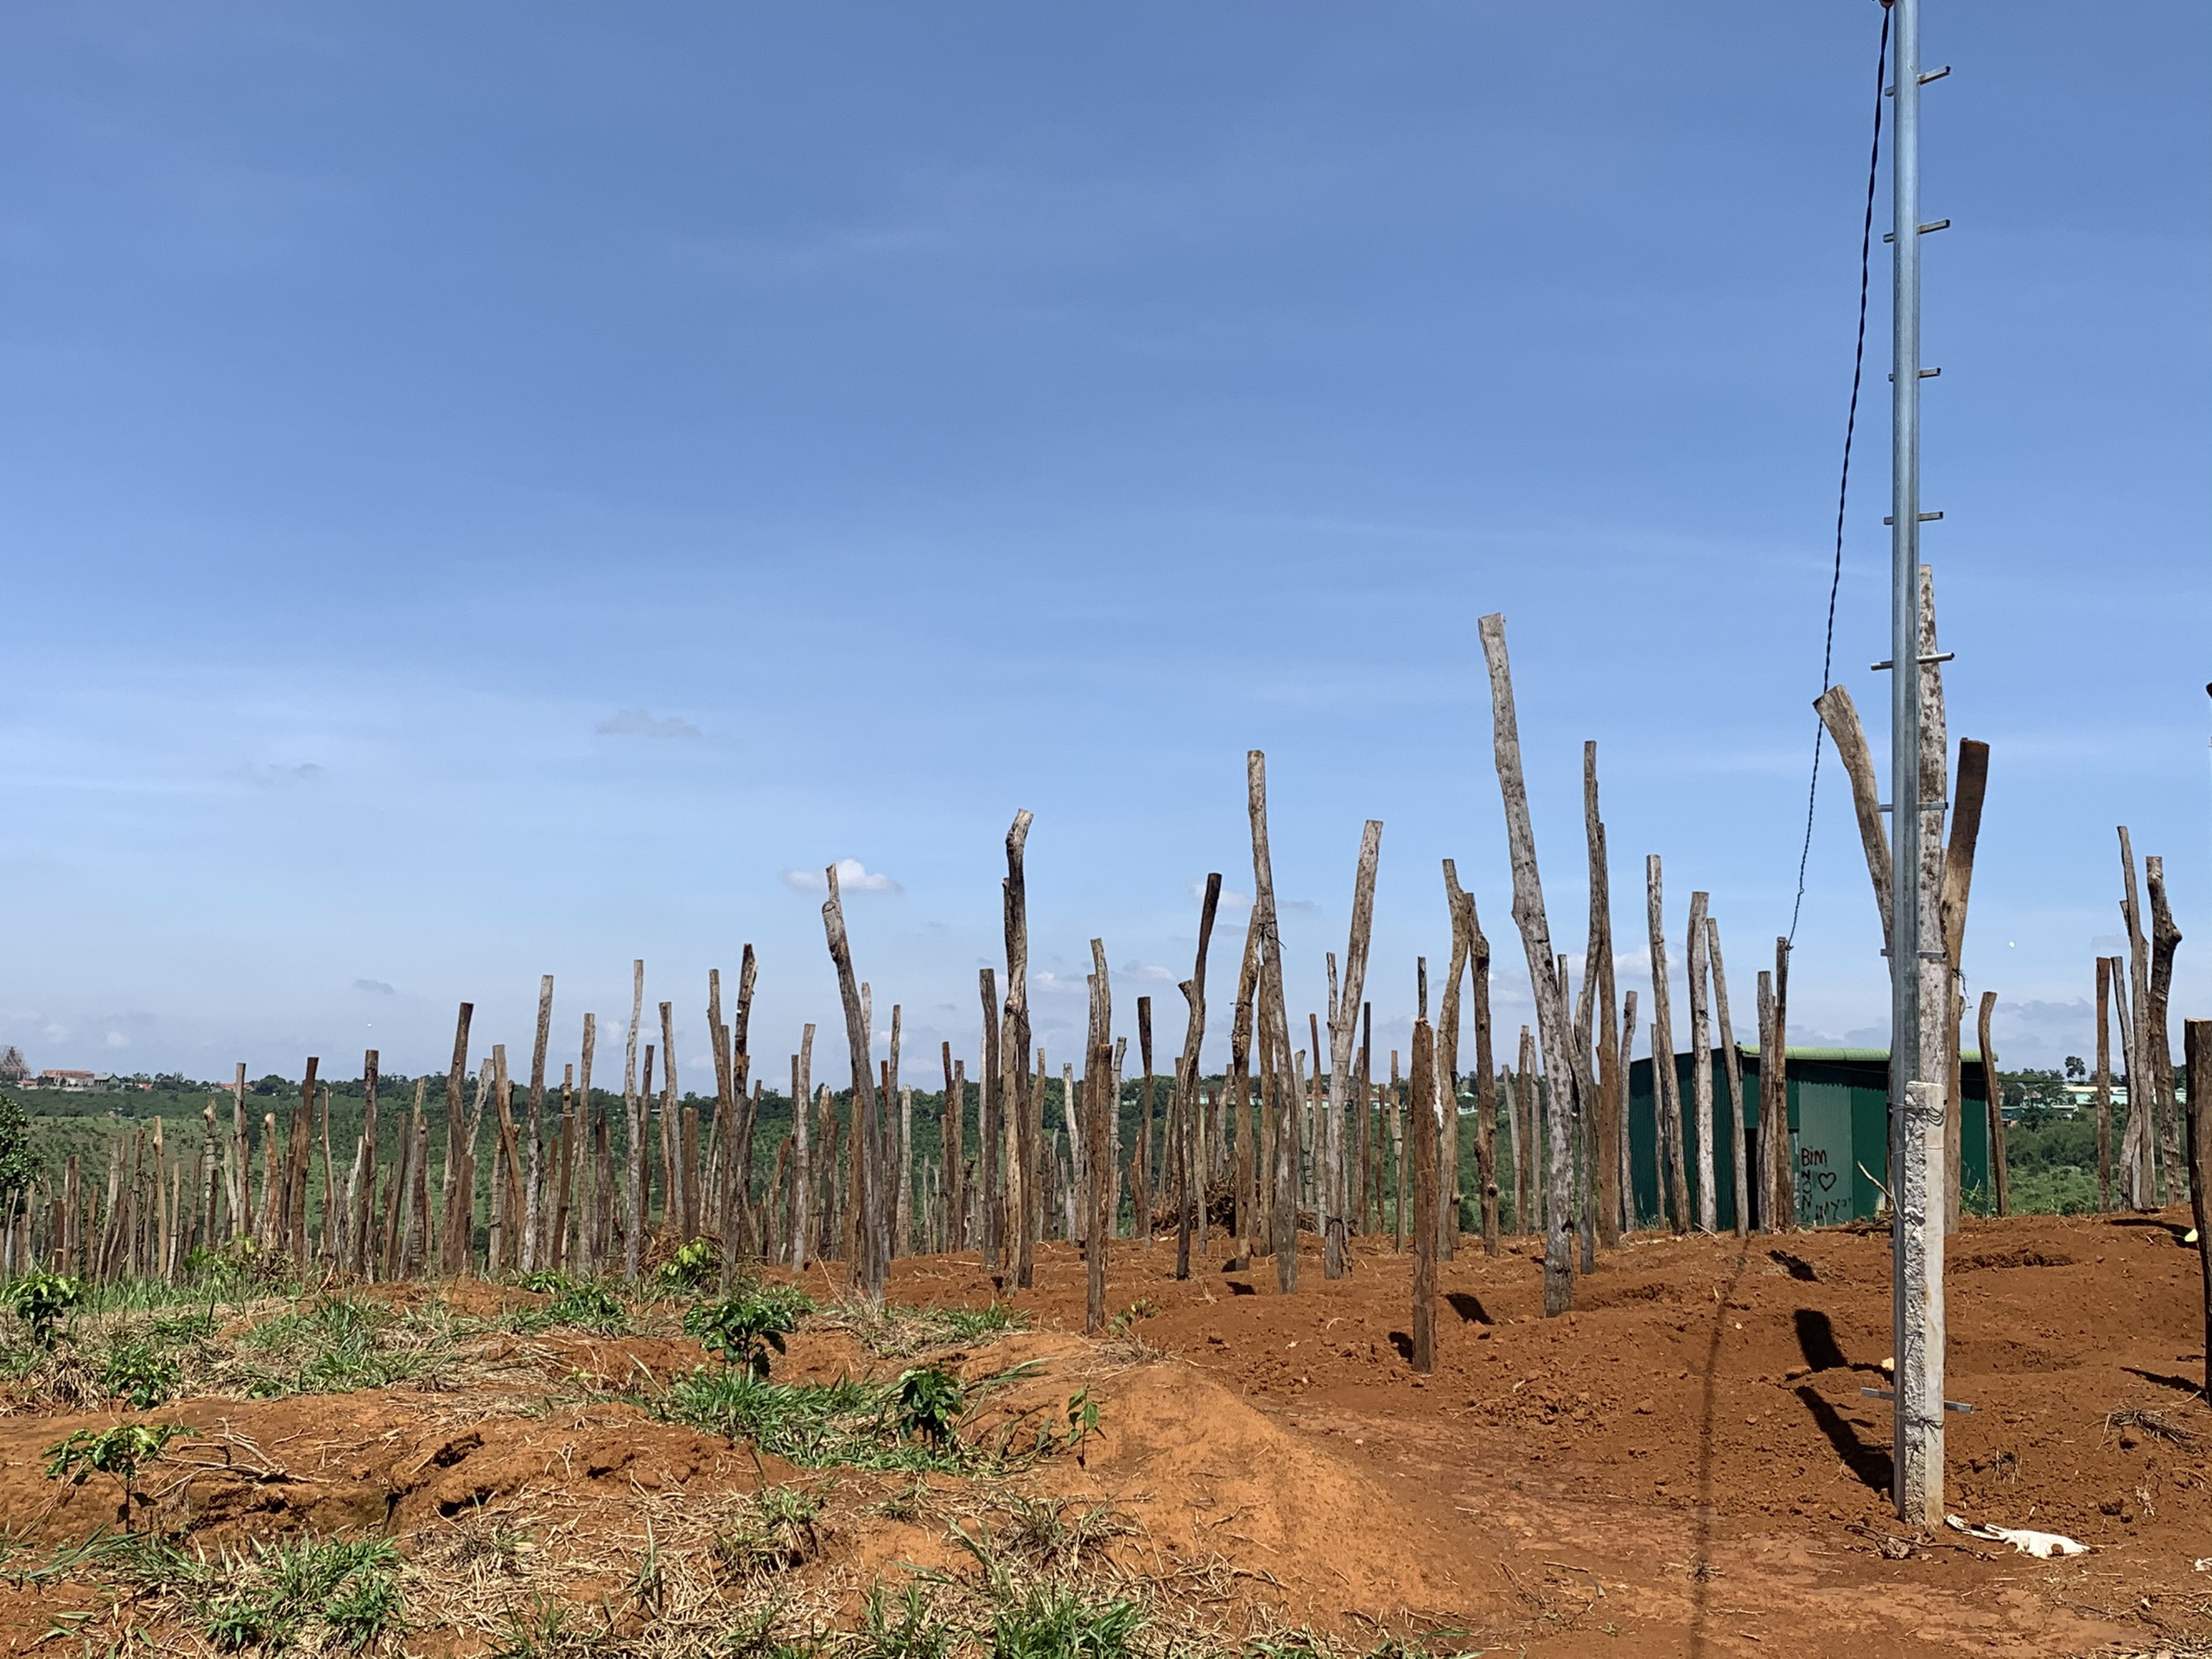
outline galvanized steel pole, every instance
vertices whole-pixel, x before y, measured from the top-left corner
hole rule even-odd
[[[1925,1156],[1924,1134],[1914,1133],[1921,1076],[1922,862],[1919,848],[1927,806],[1922,802],[1919,613],[1920,204],[1919,200],[1920,0],[1884,0],[1893,8],[1893,298],[1891,709],[1892,875],[1891,1088],[1891,1192],[1899,1198],[1926,1185],[1925,1174],[1906,1165]],[[1893,1203],[1894,1497],[1902,1519],[1923,1524],[1940,1513],[1942,1484],[1941,1338],[1929,1353],[1927,1303],[1931,1290],[1925,1240],[1930,1220],[1917,1205]],[[1943,1220],[1936,1216],[1931,1224],[1939,1240]],[[1928,1395],[1934,1395],[1931,1432]]]

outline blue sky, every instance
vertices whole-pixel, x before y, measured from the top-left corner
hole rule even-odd
[[[1501,1020],[1525,1018],[1476,617],[1506,613],[1554,938],[1578,951],[1585,926],[1580,745],[1599,741],[1624,983],[1642,976],[1642,855],[1664,855],[1675,954],[1692,887],[1713,892],[1742,1025],[1795,892],[1854,297],[1878,8],[1821,5],[371,6],[16,9],[0,54],[0,548],[11,624],[0,726],[0,1034],[39,1065],[351,1072],[368,1043],[403,1071],[442,1065],[455,1001],[477,1001],[480,1039],[525,1046],[537,974],[556,973],[563,1052],[585,1008],[620,1023],[632,956],[678,1010],[680,1063],[699,1075],[705,969],[760,953],[755,1052],[772,1078],[803,1021],[837,1019],[817,900],[791,875],[850,857],[887,884],[849,901],[858,964],[921,1058],[975,1048],[976,967],[995,959],[1005,824],[1027,805],[1041,1037],[1071,1058],[1090,937],[1106,939],[1123,1027],[1145,993],[1172,1052],[1204,872],[1249,893],[1243,753],[1270,754],[1276,864],[1301,1014],[1343,937],[1361,821],[1385,821],[1372,993],[1379,1032],[1403,1041],[1416,954],[1446,950],[1438,859],[1455,856],[1499,952]],[[1928,244],[1926,486],[1955,730],[1994,747],[1967,966],[1999,996],[2007,1060],[2087,1052],[2092,956],[2118,932],[2115,823],[2165,859],[2184,942],[2176,1012],[2212,1013],[2212,560],[2206,556],[2212,14],[2188,3],[2073,6],[1929,3],[1925,203],[1956,227]],[[1831,757],[1792,981],[1796,1036],[1880,1039],[1886,1000],[1873,906]],[[1885,264],[1878,264],[1866,417],[1837,627],[1838,671],[1878,728],[1885,638]],[[1218,1034],[1241,914],[1216,950]]]

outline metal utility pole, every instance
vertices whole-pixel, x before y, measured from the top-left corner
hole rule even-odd
[[[1892,860],[1891,1158],[1893,1195],[1894,1497],[1901,1519],[1925,1528],[1942,1525],[1943,1501],[1942,1116],[1947,1084],[1921,1076],[1921,955],[1929,947],[1922,888],[1923,836],[1942,833],[1942,802],[1923,803],[1921,764],[1919,398],[1921,380],[1919,144],[1921,86],[1920,54],[1919,0],[1883,0],[1891,8],[1893,38],[1893,299],[1891,709]]]

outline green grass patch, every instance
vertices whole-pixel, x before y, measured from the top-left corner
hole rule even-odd
[[[296,1536],[252,1544],[243,1553],[209,1556],[151,1538],[110,1558],[141,1592],[169,1601],[218,1651],[278,1656],[292,1652],[362,1652],[406,1629],[399,1578],[401,1558],[391,1541],[377,1537],[316,1539]]]
[[[253,1397],[268,1398],[296,1394],[345,1392],[383,1387],[431,1372],[452,1360],[454,1331],[449,1315],[435,1305],[404,1311],[370,1299],[333,1294],[260,1322],[245,1333],[240,1344],[249,1357],[247,1390]]]

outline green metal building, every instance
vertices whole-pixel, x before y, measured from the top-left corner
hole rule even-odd
[[[1797,1224],[1803,1228],[1872,1217],[1882,1198],[1877,1179],[1886,1185],[1889,1053],[1885,1049],[1789,1048],[1786,1065],[1790,1155],[1796,1173]],[[1647,1058],[1630,1064],[1629,1130],[1636,1215],[1645,1224],[1662,1214],[1651,1063]],[[1968,1194],[1989,1190],[1986,1093],[1978,1052],[1962,1055],[1961,1187]],[[1713,1058],[1716,1207],[1719,1227],[1730,1230],[1735,1223],[1732,1147],[1726,1115],[1731,1109],[1725,1057],[1716,1049]],[[1691,1054],[1674,1058],[1681,1100],[1692,1217],[1699,1204]],[[1757,1051],[1740,1047],[1746,1154],[1752,1171],[1759,1167],[1758,1109],[1760,1065]],[[1761,1224],[1758,1182],[1751,1182],[1754,1227]]]

